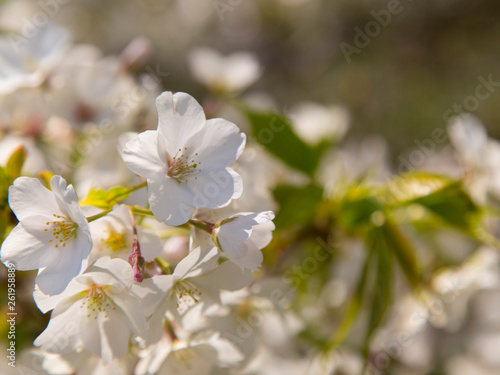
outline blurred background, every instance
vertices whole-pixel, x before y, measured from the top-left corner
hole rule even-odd
[[[59,0],[60,7],[54,21],[71,29],[75,41],[92,43],[102,48],[106,54],[118,54],[136,36],[146,36],[153,44],[152,66],[159,64],[162,70],[170,73],[162,82],[165,89],[190,92],[196,97],[203,93],[191,76],[186,61],[189,50],[196,46],[210,46],[225,54],[241,50],[254,52],[264,67],[262,77],[253,88],[272,95],[280,108],[289,107],[300,101],[309,100],[326,104],[335,103],[345,105],[351,112],[351,137],[368,134],[379,134],[388,140],[393,158],[414,144],[415,139],[429,138],[431,130],[445,125],[443,116],[454,104],[463,105],[466,98],[474,93],[480,82],[477,78],[491,76],[493,81],[500,81],[499,50],[500,25],[498,18],[500,3],[493,0],[396,1],[306,0],[131,0],[125,1]],[[496,89],[489,98],[469,105],[469,112],[474,112],[485,124],[492,136],[500,137],[500,112],[496,110],[500,94]],[[373,13],[387,12],[389,3],[399,4],[387,23],[373,30],[366,46],[359,49],[355,42],[357,30],[364,31],[369,23],[375,20]],[[23,5],[40,8],[44,1],[16,1],[4,2],[3,7],[14,7],[23,13]],[[341,47],[342,42],[358,49],[347,57]],[[14,22],[11,15],[7,20],[0,15],[0,24],[5,25]]]
[[[492,0],[443,0],[439,1],[397,0],[120,0],[0,0],[0,29],[4,37],[12,31],[26,35],[33,23],[53,23],[70,30],[75,47],[90,43],[102,50],[72,48],[72,54],[36,85],[31,85],[34,99],[24,87],[0,97],[0,165],[21,141],[7,150],[7,135],[21,133],[27,151],[26,137],[46,154],[47,164],[22,172],[34,176],[46,168],[58,173],[59,159],[70,162],[62,172],[84,195],[90,186],[108,187],[129,183],[135,177],[123,167],[116,145],[120,133],[156,128],[155,96],[163,90],[187,92],[203,103],[206,113],[233,120],[249,137],[248,146],[237,165],[252,195],[239,201],[252,201],[253,207],[239,207],[240,211],[276,210],[274,240],[265,252],[267,272],[280,277],[312,254],[321,238],[334,255],[297,286],[298,298],[293,307],[307,323],[297,336],[299,344],[283,335],[295,351],[290,356],[290,367],[311,348],[335,352],[333,370],[310,372],[316,374],[358,374],[363,362],[376,364],[381,354],[392,357],[389,373],[397,374],[498,375],[500,330],[497,312],[500,293],[500,259],[493,240],[477,234],[475,224],[486,222],[483,208],[495,202],[494,215],[500,215],[500,144],[493,140],[500,138],[500,53],[497,45],[500,38],[500,2]],[[242,51],[251,53],[240,72],[248,81],[227,92],[203,80],[225,59],[198,55],[196,68],[192,55],[197,47],[209,47],[225,56]],[[31,299],[35,271],[19,274],[19,310],[26,323],[19,326],[21,348],[28,348],[50,317],[40,315]],[[338,331],[358,293],[370,302],[357,310],[343,339],[346,343],[337,351],[328,346],[327,336]],[[270,143],[258,138],[259,131],[274,123],[275,115],[296,113],[291,125],[299,137],[287,130]],[[416,168],[423,167],[442,171],[453,178],[419,175],[400,181],[391,173],[399,171],[402,158]],[[80,147],[90,137],[86,131],[102,128],[102,119],[119,124],[87,151]],[[357,284],[365,260],[378,274],[363,290]],[[277,372],[255,372],[251,374],[281,374],[285,356],[281,343],[275,347]],[[444,133],[450,117],[469,111],[479,119],[463,117],[452,132]],[[267,114],[259,117],[238,107],[242,102],[267,109]],[[310,108],[303,122],[296,106],[307,101],[324,106]],[[421,288],[434,296],[416,300],[411,292]],[[425,152],[426,139],[435,148],[448,150],[444,153]],[[405,346],[403,335],[412,336],[411,350],[398,351]],[[157,80],[158,87],[143,79],[144,72]],[[132,99],[125,112],[115,103]],[[398,251],[407,251],[413,255],[405,259]],[[499,237],[498,223],[490,231]],[[454,149],[440,138],[450,138]],[[40,93],[44,100],[39,108],[37,98]],[[133,93],[144,94],[134,102]],[[378,263],[369,264],[370,253]],[[388,292],[377,287],[385,282]],[[492,139],[486,137],[481,121]]]

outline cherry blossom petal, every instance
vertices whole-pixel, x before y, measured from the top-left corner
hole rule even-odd
[[[252,235],[252,240],[259,249],[261,249],[265,247],[271,242],[272,238],[272,233],[275,229],[275,225],[272,221],[268,221],[254,227],[253,226]]]
[[[131,265],[127,261],[120,259],[113,258],[106,256],[99,259],[85,271],[87,272],[80,277],[83,278],[89,277],[94,282],[100,285],[107,285],[120,286],[129,289],[133,284],[133,273]]]
[[[146,330],[146,321],[142,309],[137,306],[135,299],[131,299],[129,290],[124,289],[120,292],[113,294],[113,300],[120,309],[122,314],[126,317],[128,321],[127,325],[131,327],[136,334],[140,336],[143,336]]]
[[[242,192],[242,186],[241,177],[235,171],[228,167],[224,167],[220,165],[213,165],[203,169],[198,173],[189,179],[189,183],[181,185],[181,198],[185,203],[196,207],[215,208],[220,208],[228,205],[232,199],[239,197]]]
[[[27,217],[40,215],[52,217],[53,214],[60,215],[64,214],[59,208],[55,198],[54,193],[49,190],[42,185],[39,180],[27,177],[20,177],[15,180],[13,184],[9,189],[9,204],[13,212],[15,213],[18,220],[22,220]]]
[[[137,225],[137,232],[139,241],[141,248],[141,254],[144,258],[146,262],[152,260],[160,255],[163,249],[163,247],[160,238],[153,232],[147,229]]]
[[[3,242],[0,253],[1,259],[3,263],[11,262],[15,264],[17,270],[31,270],[45,267],[55,262],[59,259],[61,253],[61,249],[57,249],[48,242],[53,240],[53,236],[46,224],[50,219],[42,216],[32,216],[24,219],[10,232],[8,237]]]
[[[216,290],[224,290],[235,291],[247,287],[253,280],[251,273],[242,271],[242,269],[229,261],[226,261],[217,267],[214,271],[203,274],[196,278],[196,283],[202,286],[206,286]]]
[[[51,179],[50,183],[51,189],[53,193],[61,211],[66,216],[76,223],[80,225],[85,221],[80,209],[77,196],[72,185],[67,185],[66,181],[60,176],[55,175]]]
[[[69,295],[75,295],[88,289],[89,285],[81,282],[82,280],[80,277],[73,282],[70,283],[65,290],[64,293],[52,295],[43,293],[40,289],[38,285],[35,284],[35,288],[33,294],[34,301],[41,312],[45,313],[55,308],[57,304],[64,300]]]
[[[78,333],[81,331],[85,332],[89,327],[79,326],[79,322],[75,321],[75,317],[78,317],[81,313],[80,305],[66,301],[65,301],[59,304],[52,314],[51,318],[47,327],[34,341],[34,345],[39,347],[43,350],[52,353],[58,353],[63,354],[68,353],[74,350],[80,345],[81,341]]]
[[[149,201],[151,209],[156,219],[163,222],[168,225],[180,225],[186,223],[191,218],[195,211],[195,207],[189,205],[183,202],[180,198],[180,188],[178,182],[172,179],[166,178],[161,184],[154,181],[148,181]]]
[[[123,314],[123,311],[115,310],[107,310],[107,316],[100,315],[98,316],[100,332],[99,332],[101,340],[100,339],[101,353],[98,353],[105,363],[109,363],[115,358],[121,358],[127,353],[129,341],[131,336],[131,330],[126,328],[129,326],[127,316]],[[132,311],[139,310],[136,305]],[[144,316],[141,316],[144,321],[145,324]]]
[[[69,243],[60,254],[59,259],[55,262],[44,268],[40,269],[35,281],[38,287],[42,293],[51,295],[63,292],[69,283],[87,267],[87,261],[82,253],[81,247],[74,244],[75,243]]]
[[[236,125],[226,120],[219,118],[207,120],[204,129],[196,134],[186,143],[186,147],[194,152],[198,153],[198,157],[202,160],[202,165],[217,164],[229,166],[237,160],[243,151],[246,143],[246,135],[240,131]]]
[[[202,129],[206,121],[205,115],[203,109],[197,101],[191,95],[181,92],[179,92],[174,95],[170,92],[165,92],[158,96],[156,101],[159,117],[158,127],[159,139],[158,150],[162,156],[166,151],[173,157],[179,148],[183,149],[188,139]]]
[[[97,356],[101,357],[103,354],[107,356],[106,360],[109,361],[110,351],[106,352],[106,347],[103,348],[102,341],[101,327],[102,323],[101,318],[102,320],[101,313],[94,317],[87,317],[85,310],[80,311],[80,318],[78,323],[86,327],[79,332],[79,336],[81,340],[81,346],[93,354]]]
[[[256,245],[249,241],[247,244],[247,250],[242,257],[238,258],[230,258],[231,261],[239,266],[243,269],[248,269],[252,271],[257,271],[262,264],[263,256],[262,252],[258,249]]]
[[[136,139],[128,142],[122,152],[122,157],[127,167],[133,172],[143,177],[156,181],[162,181],[166,175],[166,161],[158,155],[157,144],[158,132],[149,130],[139,134]]]

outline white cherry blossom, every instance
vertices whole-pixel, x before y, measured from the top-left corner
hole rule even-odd
[[[349,127],[349,113],[345,107],[334,105],[325,106],[312,102],[305,102],[295,105],[290,112],[291,123],[294,129],[300,137],[310,144],[315,145],[324,140],[331,141],[339,141],[347,131]]]
[[[219,248],[228,258],[232,262],[244,269],[257,270],[261,265],[263,260],[263,256],[260,250],[269,244],[272,238],[272,232],[275,228],[273,221],[275,215],[271,210],[258,213],[240,213],[223,220],[216,224],[212,237]]]
[[[479,202],[486,202],[489,193],[500,198],[500,170],[498,167],[498,161],[500,157],[500,142],[488,136],[487,130],[478,118],[470,114],[463,114],[452,119],[447,129],[449,135],[450,141],[456,150],[465,172],[469,181],[469,187],[472,194]]]
[[[176,267],[172,275],[157,276],[152,279],[158,290],[163,290],[163,296],[159,305],[149,322],[150,329],[149,342],[155,342],[160,340],[158,327],[162,325],[163,320],[166,314],[172,319],[177,319],[199,303],[204,306],[196,313],[201,313],[214,304],[220,304],[220,290],[239,290],[249,285],[252,280],[250,273],[242,271],[231,262],[227,262],[217,265],[219,257],[217,249],[213,247],[204,251],[199,247],[190,252]]]
[[[0,94],[6,94],[11,93],[21,87],[35,87],[41,84],[62,59],[66,50],[69,45],[69,36],[66,31],[58,27],[49,24],[40,29],[31,37],[9,33],[7,37],[0,39]]]
[[[48,326],[42,334],[35,340],[34,344],[43,350],[53,353],[65,354],[75,350],[84,349],[102,358],[105,363],[121,357],[127,353],[129,340],[134,336],[143,336],[146,328],[146,322],[145,309],[141,308],[141,300],[135,292],[132,269],[128,263],[120,259],[113,259],[105,257],[100,259],[83,274],[75,278],[68,286],[62,295],[52,297],[42,300],[40,307],[44,310],[54,307]]]
[[[202,107],[189,94],[165,92],[157,98],[156,103],[159,115],[158,130],[140,133],[135,139],[127,143],[122,153],[123,159],[129,169],[140,176],[147,178],[150,207],[155,217],[169,225],[180,225],[186,223],[192,216],[197,207],[218,208],[228,205],[232,199],[238,198],[242,192],[241,178],[230,166],[242,153],[245,143],[245,135],[232,123],[222,119],[214,119],[206,120]]]
[[[256,81],[260,77],[262,70],[258,60],[252,53],[246,52],[237,52],[227,56],[223,56],[213,49],[206,47],[199,47],[192,50],[188,57],[188,63],[191,71],[196,80],[210,89],[214,91],[233,92],[244,90]]]
[[[46,294],[57,294],[63,291],[70,281],[87,267],[87,262],[92,245],[91,237],[88,223],[82,213],[78,201],[77,197],[72,185],[66,185],[66,181],[61,176],[53,176],[50,181],[51,191],[46,188],[35,178],[19,177],[9,189],[9,204],[19,221],[18,225],[13,229],[3,243],[0,252],[1,259],[4,264],[13,263],[18,270],[39,270],[36,280],[37,287]]]
[[[169,374],[188,375],[208,375],[213,373],[214,368],[223,367],[227,367],[235,365],[243,359],[242,355],[234,345],[227,339],[221,337],[219,333],[213,333],[204,337],[191,339],[169,340],[165,337],[155,345],[147,349],[143,357],[139,362],[136,368],[136,375]]]
[[[112,212],[101,218],[90,223],[90,227],[94,246],[90,256],[90,263],[99,258],[105,256],[109,256],[112,258],[120,258],[127,261],[132,252],[133,236],[133,225],[129,209],[124,205],[118,205],[113,208]],[[162,245],[158,236],[153,232],[138,225],[136,227],[142,255],[147,262],[160,255],[162,251]]]

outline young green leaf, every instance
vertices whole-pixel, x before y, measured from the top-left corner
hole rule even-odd
[[[365,354],[368,354],[370,340],[373,334],[382,322],[391,303],[393,294],[393,261],[394,255],[389,248],[388,245],[380,228],[374,228],[368,240],[376,253],[377,261],[377,273],[375,282],[373,288],[369,322],[368,329],[365,338]]]
[[[396,224],[390,217],[386,217],[385,221],[381,228],[384,239],[388,249],[392,250],[394,253],[398,262],[410,284],[416,289],[420,288],[422,281],[422,271],[421,266],[414,249],[411,243],[404,235]]]
[[[298,187],[287,185],[282,185],[275,188],[273,192],[274,197],[279,204],[280,208],[274,221],[275,224],[278,229],[284,229],[296,224],[301,224],[303,225],[309,223],[314,219],[318,205],[322,202],[323,196],[323,189],[317,186],[313,185],[302,187]]]
[[[421,197],[432,193],[442,188],[452,182],[452,180],[443,176],[416,171],[416,172],[407,173],[393,178],[387,183],[386,192],[386,198],[388,203],[397,204],[404,204]]]
[[[26,159],[27,155],[26,149],[22,146],[19,146],[11,155],[8,160],[5,167],[5,171],[6,173],[12,181],[21,175],[21,171]]]
[[[381,202],[377,199],[369,189],[357,186],[353,186],[344,197],[341,203],[340,220],[344,227],[350,230],[358,229],[371,224],[372,215],[376,212],[382,210],[383,207]]]
[[[464,190],[461,182],[457,181],[449,184],[438,190],[430,194],[415,199],[410,203],[416,203],[426,208],[450,225],[461,229],[466,230],[470,227],[470,221],[473,215],[479,213],[479,209],[469,196]]]
[[[105,209],[110,209],[118,200],[122,200],[127,198],[131,193],[130,189],[126,188],[122,186],[117,186],[107,190],[95,189],[91,189],[86,198],[79,203],[82,205],[88,205],[97,207]]]
[[[327,351],[333,350],[345,340],[350,332],[362,308],[365,297],[367,284],[374,269],[373,267],[373,260],[375,255],[375,251],[371,250],[368,255],[363,266],[362,273],[357,285],[355,293],[350,302],[347,308],[345,317],[344,318],[337,329],[332,336],[325,347],[326,352]]]
[[[0,167],[0,209],[4,209],[8,208],[8,189],[12,182],[10,178],[3,167]]]
[[[320,159],[325,150],[329,147],[329,144],[322,142],[316,147],[311,147],[296,135],[288,121],[281,113],[265,113],[253,111],[244,107],[243,112],[247,117],[251,125],[253,134],[256,140],[262,145],[271,153],[280,159],[289,166],[302,172],[312,177],[317,169]]]

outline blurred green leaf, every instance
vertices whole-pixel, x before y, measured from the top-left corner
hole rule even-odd
[[[415,204],[421,205],[450,225],[466,231],[470,229],[470,220],[474,214],[479,212],[478,208],[464,189],[461,181],[455,181],[446,177],[418,172],[414,172],[409,174],[397,177],[392,180],[388,183],[389,199],[390,203],[404,206]]]
[[[6,173],[12,181],[19,177],[21,173],[22,168],[26,159],[27,153],[23,146],[19,146],[11,155],[8,160],[5,167],[5,171]]]
[[[313,221],[315,216],[318,205],[322,203],[323,197],[323,189],[314,185],[310,185],[303,187],[299,187],[287,185],[280,185],[275,188],[273,192],[274,198],[278,203],[280,208],[274,221],[275,224],[278,229],[284,229],[296,224],[304,225]]]
[[[110,209],[119,200],[125,199],[129,196],[131,192],[130,188],[126,188],[122,186],[116,186],[108,190],[96,189],[91,189],[86,198],[79,203],[82,205],[88,205],[97,207],[105,209]]]
[[[412,286],[417,289],[421,286],[422,280],[422,271],[420,263],[416,255],[415,250],[412,245],[404,235],[399,228],[390,217],[386,217],[384,223],[381,228],[386,243],[388,248],[393,251],[406,277]]]
[[[411,201],[418,198],[432,193],[442,188],[452,182],[449,178],[442,176],[417,171],[394,177],[387,184],[387,200],[391,203],[399,204]]]
[[[393,278],[393,254],[389,248],[382,232],[379,228],[375,228],[372,233],[370,240],[372,244],[373,250],[376,254],[377,258],[377,273],[372,294],[372,301],[368,328],[365,339],[365,354],[368,354],[369,343],[372,336],[376,329],[380,326],[391,303],[393,292],[392,286]]]
[[[372,215],[377,211],[382,210],[382,204],[374,197],[372,192],[367,189],[361,188],[356,186],[356,187],[351,188],[341,202],[341,206],[340,219],[345,228],[352,230],[371,224]]]
[[[4,209],[0,209],[0,245],[6,237],[7,231],[8,225],[9,227],[9,222],[8,218],[9,210],[6,208],[2,208]]]
[[[5,170],[5,168],[1,167],[0,168],[0,209],[4,209],[8,207],[8,190],[11,183],[12,182]]]
[[[9,220],[9,216],[10,210],[8,204],[8,190],[10,185],[12,181],[7,174],[4,167],[0,167],[0,243],[2,243],[6,235],[9,224],[10,226]]]
[[[48,171],[41,171],[39,174],[39,176],[46,187],[50,190],[50,181],[54,174],[52,172]]]
[[[321,156],[329,146],[329,142],[323,142],[315,147],[310,146],[297,136],[286,118],[282,115],[278,113],[268,113],[256,112],[244,107],[243,111],[249,120],[252,128],[252,132],[255,139],[271,153],[280,159],[289,166],[307,174],[308,176],[312,177],[317,169]]]
[[[355,293],[348,306],[346,312],[346,314],[339,326],[332,336],[325,348],[326,352],[334,349],[344,341],[350,332],[363,305],[365,298],[367,282],[370,278],[371,274],[374,270],[372,266],[373,258],[374,260],[375,251],[371,250],[368,255],[363,266],[362,272],[357,285]]]
[[[464,230],[468,229],[470,225],[470,220],[473,215],[479,212],[478,208],[467,193],[464,190],[461,182],[454,182],[432,193],[413,200],[411,203],[417,203],[428,209],[449,224]]]

